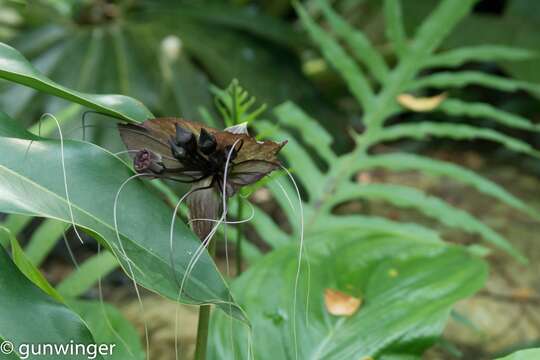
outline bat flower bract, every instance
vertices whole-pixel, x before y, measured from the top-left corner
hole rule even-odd
[[[176,118],[158,118],[145,121],[140,124],[118,124],[120,136],[132,156],[136,172],[153,177],[193,184],[187,201],[191,219],[216,219],[222,214],[221,198],[224,194],[228,197],[232,196],[243,186],[252,184],[281,166],[276,155],[287,142],[259,141],[248,134],[246,123],[227,128],[222,131],[208,127],[198,123]],[[192,226],[199,238],[204,239],[212,229],[212,221],[194,221]]]

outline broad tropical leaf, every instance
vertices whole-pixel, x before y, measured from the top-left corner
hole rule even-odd
[[[43,75],[35,68],[15,49],[5,44],[0,43],[0,78],[24,85],[86,106],[95,110],[112,116],[121,119],[132,122],[140,122],[153,117],[152,113],[140,102],[127,96],[117,95],[105,95],[85,94],[62,86],[54,82]]]
[[[453,303],[472,294],[483,286],[487,273],[486,264],[459,247],[437,242],[378,236],[359,237],[351,235],[338,239],[323,237],[308,243],[310,268],[310,277],[304,260],[296,309],[293,313],[294,285],[298,247],[292,246],[280,249],[261,260],[233,283],[233,288],[252,321],[251,342],[248,338],[249,329],[237,322],[232,323],[220,313],[213,313],[211,359],[248,358],[247,352],[251,343],[259,359],[294,359],[296,352],[299,359],[356,359],[369,358],[384,359],[388,355],[408,355],[415,359],[440,336]],[[351,316],[337,317],[329,314],[324,304],[325,289],[334,289],[362,300],[362,306]],[[296,326],[296,338],[292,326]]]
[[[0,188],[3,195],[0,199],[0,211],[53,218],[69,223],[73,222],[104,243],[114,253],[128,273],[140,284],[173,300],[177,300],[179,287],[188,263],[201,242],[179,219],[174,225],[174,253],[170,254],[169,234],[172,212],[163,201],[146,189],[141,179],[133,179],[117,194],[122,184],[134,174],[124,163],[112,154],[92,144],[65,140],[63,150],[60,141],[43,139],[30,135],[16,126],[15,122],[4,116],[0,118],[0,129],[7,129],[0,136],[0,148],[5,155],[0,160]],[[226,284],[207,252],[203,252],[190,277],[186,279],[182,301],[193,303],[221,303],[225,311],[231,309],[236,316],[242,317],[237,307],[224,304],[231,298]],[[67,185],[63,182],[62,155],[64,157]],[[116,222],[114,218],[115,198],[117,201]],[[174,272],[171,266],[171,258],[174,258]],[[65,184],[68,189],[69,198],[66,194]]]

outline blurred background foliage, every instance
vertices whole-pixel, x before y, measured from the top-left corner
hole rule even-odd
[[[349,88],[347,81],[309,38],[290,1],[167,1],[41,0],[31,2],[0,0],[0,40],[14,46],[44,74],[69,88],[92,93],[121,93],[140,99],[157,116],[179,116],[200,121],[221,118],[214,104],[211,84],[224,89],[234,77],[269,109],[290,100],[264,116],[273,117],[273,123],[263,122],[254,125],[265,136],[291,139],[283,154],[290,164],[300,164],[300,172],[317,176],[300,175],[307,211],[325,204],[309,191],[332,179],[331,169],[337,159],[354,146],[348,130],[351,126],[360,132],[367,130],[361,119],[367,114]],[[372,169],[345,181],[365,185],[369,204],[363,200],[343,204],[322,222],[321,228],[333,236],[363,231],[370,225],[378,231],[383,228],[402,235],[410,231],[393,221],[414,222],[420,225],[413,233],[418,234],[427,227],[440,230],[439,226],[404,211],[397,212],[372,200],[385,200],[397,206],[412,207],[447,225],[453,208],[464,207],[475,218],[483,220],[527,254],[538,223],[493,206],[493,201],[470,196],[470,190],[444,181],[430,181],[407,173],[402,176]],[[463,19],[442,42],[437,52],[488,44],[524,49],[523,59],[511,61],[504,56],[490,57],[489,52],[483,58],[440,67],[421,69],[419,76],[474,71],[540,85],[540,42],[537,35],[540,27],[540,4],[535,0],[485,0],[477,2],[472,13]],[[497,347],[470,348],[466,337],[492,338],[483,332],[496,321],[505,322],[504,329],[512,329],[512,322],[528,317],[535,331],[540,328],[528,303],[519,304],[519,290],[528,289],[539,281],[530,275],[516,276],[519,270],[495,255],[491,264],[498,275],[494,281],[508,281],[505,286],[488,286],[484,297],[497,298],[500,288],[513,292],[501,301],[518,302],[517,310],[498,307],[480,300],[481,308],[475,307],[476,319],[469,319],[474,303],[462,307],[452,313],[450,340],[441,339],[432,356],[436,358],[482,357],[538,343],[526,336],[517,336]],[[412,150],[467,167],[503,185],[493,192],[507,196],[499,190],[512,186],[532,207],[539,208],[533,187],[538,184],[522,173],[540,174],[538,160],[483,141],[457,143],[448,139],[420,142],[405,139],[396,144],[376,144],[379,152]],[[486,120],[495,113],[482,111],[473,115],[479,127],[497,130],[538,148],[540,141],[536,128],[540,118],[539,91],[506,91],[473,85],[448,89],[447,96],[451,99],[488,104],[507,113],[500,122]],[[1,82],[0,87],[0,109],[31,127],[43,112],[53,112],[69,128],[79,128],[83,109],[34,90]],[[388,37],[384,9],[380,0],[336,0],[328,2],[338,14],[366,36],[382,59],[392,68],[401,61]],[[260,201],[260,205],[272,218],[261,212],[247,229],[248,237],[263,249],[277,239],[293,239],[297,230],[293,224],[296,214],[286,210],[289,204]],[[436,0],[404,1],[402,7],[405,33],[411,35],[441,1]],[[429,120],[433,125],[449,119],[449,109],[427,113],[405,112],[389,117],[387,126]],[[335,31],[315,0],[300,1],[310,18],[327,33]],[[40,229],[47,234],[48,252],[66,229],[63,224],[47,220]],[[377,187],[378,183],[393,182],[440,196],[444,201],[429,209],[430,200],[398,186]],[[118,138],[109,142],[110,131],[103,127],[91,133],[92,141],[108,147],[119,146]],[[421,158],[387,156],[387,168],[400,171],[414,159],[421,165]],[[345,228],[336,215],[366,213],[370,217]],[[472,175],[452,168],[445,176],[461,177],[480,188],[490,188]],[[517,124],[511,115],[527,117],[535,130],[505,127],[504,120]],[[375,72],[365,71],[368,84],[378,93],[384,86]],[[246,244],[246,258],[250,261],[261,255],[259,249]],[[385,155],[368,159],[362,165],[365,169],[376,168]],[[472,244],[476,239],[451,233],[450,238],[464,244]],[[115,268],[116,262],[111,256],[100,260],[107,272]],[[476,323],[483,316],[493,318],[493,322],[478,331]],[[425,163],[424,175],[432,171],[437,175],[437,163]],[[467,123],[469,116],[462,114],[451,119],[457,123]],[[30,220],[25,219],[9,227],[23,230]],[[281,190],[270,184],[271,194],[279,200]],[[423,95],[440,94],[440,89],[424,89]],[[496,312],[508,312],[511,316],[496,318]],[[77,297],[92,284],[84,284]],[[539,301],[529,293],[527,301]],[[313,138],[306,129],[316,129]],[[458,222],[454,225],[457,229],[466,227]],[[422,139],[430,139],[428,130]],[[286,229],[282,232],[273,222]]]
[[[347,148],[346,129],[350,124],[362,129],[360,110],[347,91],[343,80],[313,49],[300,24],[290,1],[248,0],[164,1],[127,0],[123,1],[89,0],[34,0],[29,7],[24,1],[0,0],[0,39],[18,49],[43,73],[57,82],[80,91],[100,93],[122,93],[139,99],[157,115],[172,115],[198,120],[202,106],[213,113],[210,83],[224,88],[234,77],[261,102],[271,107],[289,99],[304,108],[339,139],[336,146],[341,151]],[[540,11],[534,0],[494,0],[478,2],[472,15],[464,20],[442,44],[441,50],[489,43],[540,51],[534,30],[540,22]],[[350,23],[364,32],[375,47],[390,63],[396,59],[386,37],[381,0],[336,0],[329,3]],[[23,111],[28,122],[36,118],[28,115],[65,109],[66,104],[63,100],[51,99],[32,90],[18,87],[2,86],[0,104],[7,113],[15,117]],[[463,67],[507,74],[521,80],[540,82],[539,58],[516,62],[500,61],[484,63],[466,63]],[[437,4],[439,0],[403,1],[403,16],[406,33],[412,34],[418,25]],[[536,102],[525,96],[502,97],[488,93],[476,94],[469,90],[468,97],[495,97],[500,106],[525,111],[535,109]],[[303,2],[310,14],[317,20],[321,15],[313,0]],[[96,141],[105,134],[98,131]]]

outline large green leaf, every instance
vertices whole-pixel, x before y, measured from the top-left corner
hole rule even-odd
[[[469,296],[482,287],[487,275],[487,265],[461,248],[438,242],[388,237],[360,237],[352,235],[338,239],[327,237],[308,243],[311,282],[308,288],[305,262],[297,296],[297,307],[295,315],[292,308],[298,248],[294,246],[280,249],[263,259],[237,279],[232,286],[253,323],[252,341],[256,359],[295,359],[295,348],[292,327],[296,324],[298,359],[361,359],[369,356],[381,360],[391,355],[408,355],[415,359],[439,337],[452,306],[458,300]],[[233,358],[246,358],[249,347],[248,330],[237,322],[232,323],[220,313],[214,313],[212,324],[212,345],[209,349],[212,359]],[[336,289],[362,299],[363,303],[358,312],[349,317],[336,317],[329,314],[325,307],[323,295],[327,288]]]
[[[0,248],[0,302],[0,338],[13,343],[17,350],[21,344],[68,344],[72,341],[78,344],[94,344],[95,342],[90,332],[81,318],[67,307],[48,296],[24,276],[14,264],[4,250]],[[68,359],[88,359],[87,355],[71,355]],[[61,359],[61,356],[51,355],[49,356],[41,356],[40,359]],[[22,347],[21,358],[25,355],[26,350]],[[11,358],[18,359],[14,354]],[[96,359],[103,359],[99,355]]]
[[[67,99],[67,100],[79,103],[100,112],[131,122],[140,122],[153,117],[152,113],[141,103],[134,99],[120,95],[103,95],[87,94],[66,88],[54,82],[43,75],[35,68],[15,49],[5,44],[0,43],[0,77],[35,89],[44,92]]]
[[[60,141],[32,137],[33,141],[27,140],[28,133],[15,127],[13,121],[4,116],[0,116],[0,135],[17,137],[0,137],[0,150],[4,155],[0,160],[0,212],[19,213],[57,219],[71,224],[72,217],[76,224],[106,244],[118,258],[125,269],[133,269],[135,279],[140,284],[171,299],[177,300],[180,281],[183,277],[187,265],[200,243],[193,233],[180,221],[176,222],[174,230],[174,254],[170,253],[169,234],[172,212],[161,199],[146,189],[142,181],[136,178],[126,185],[118,198],[117,213],[118,237],[115,231],[113,215],[114,200],[120,187],[134,173],[118,158],[101,148],[89,143],[66,141],[63,148],[71,211],[68,205],[63,176]],[[207,252],[203,252],[191,275],[186,281],[182,301],[193,303],[220,303],[225,310],[230,310],[241,318],[238,307],[223,304],[231,299],[227,286]],[[174,259],[174,273],[171,267],[170,258]],[[124,250],[131,262],[126,261]]]

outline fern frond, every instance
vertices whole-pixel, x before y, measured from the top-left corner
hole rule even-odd
[[[318,26],[301,5],[297,4],[295,6],[302,22],[314,42],[319,45],[326,60],[340,73],[347,84],[351,92],[359,102],[365,112],[371,111],[373,106],[373,92],[364,74],[354,61],[339,44],[339,43]]]
[[[458,67],[468,62],[482,62],[505,61],[519,61],[530,60],[538,57],[540,55],[537,52],[526,49],[516,48],[498,45],[476,45],[478,46],[464,47],[446,51],[429,57],[425,63],[425,66],[430,67]]]
[[[476,71],[462,71],[460,72],[440,72],[414,80],[407,88],[409,90],[416,90],[424,88],[434,88],[438,89],[459,88],[465,87],[471,85],[477,85],[501,91],[510,92],[521,90],[526,91],[536,96],[540,96],[540,85],[523,81],[501,77]]]
[[[369,72],[382,84],[386,81],[389,71],[384,59],[376,49],[372,45],[368,38],[362,32],[357,31],[337,14],[332,9],[325,0],[318,0],[318,5],[322,11],[325,17],[336,34],[343,39],[350,49],[356,60],[364,64]]]
[[[430,229],[416,224],[396,222],[385,218],[374,216],[352,215],[341,215],[343,216],[327,215],[322,222],[316,222],[310,230],[309,228],[310,233],[319,234],[334,235],[338,233],[373,233],[393,235],[399,236],[400,238],[421,239],[428,241],[442,241],[438,233]]]
[[[389,75],[387,83],[376,97],[373,111],[367,112],[364,117],[364,123],[368,126],[375,127],[380,125],[396,110],[396,97],[407,89],[407,85],[409,85],[422,68],[422,62],[418,59],[424,59],[430,56],[459,21],[469,13],[476,0],[445,0],[440,2],[436,8],[421,25],[418,29],[415,36],[410,43],[407,51],[405,55],[401,57],[399,62]]]
[[[289,127],[297,130],[305,143],[310,145],[317,153],[317,154],[329,164],[333,162],[336,158],[336,156],[332,150],[331,147],[333,140],[330,134],[314,119],[309,116],[300,108],[291,102],[287,102],[274,109],[274,113],[277,117],[280,125]]]
[[[523,117],[494,107],[486,103],[474,103],[466,102],[456,99],[447,99],[438,106],[436,110],[441,111],[452,116],[462,116],[474,118],[484,118],[509,127],[523,130],[534,131],[540,131],[540,126]]]
[[[392,45],[396,54],[400,57],[404,55],[407,49],[407,41],[403,23],[403,18],[401,6],[401,2],[394,0],[384,0],[383,10],[385,21],[386,36]]]
[[[357,198],[362,198],[372,200],[380,200],[388,202],[396,206],[404,208],[411,208],[419,211],[425,215],[436,220],[449,227],[460,229],[472,233],[480,235],[487,241],[510,254],[521,262],[526,262],[526,258],[521,254],[503,237],[486,225],[477,220],[474,216],[463,210],[455,208],[439,198],[427,195],[423,192],[413,188],[398,185],[380,184],[374,184],[360,185],[350,184],[347,186],[342,186],[325,206],[327,211],[337,204]]]
[[[494,182],[487,179],[477,174],[473,171],[458,165],[414,154],[400,153],[382,155],[368,156],[359,159],[349,174],[351,175],[359,171],[376,168],[383,168],[394,171],[405,171],[412,170],[419,171],[426,174],[437,176],[444,176],[474,188],[478,191],[499,200],[499,201],[523,212],[536,219],[540,219],[540,212],[529,206],[520,199],[516,197]]]
[[[266,105],[264,104],[252,109],[256,102],[256,98],[250,95],[246,90],[242,88],[237,80],[233,79],[231,83],[225,89],[221,89],[215,86],[211,86],[211,91],[214,95],[214,102],[224,121],[226,126],[231,126],[245,122],[248,123],[252,121],[260,115],[266,110]]]
[[[379,142],[390,141],[407,138],[411,139],[424,140],[430,136],[458,140],[467,140],[480,139],[492,141],[500,144],[511,150],[535,157],[540,158],[540,152],[524,142],[503,134],[494,130],[481,128],[463,124],[424,122],[419,123],[401,124],[384,128],[371,139],[372,143]]]

